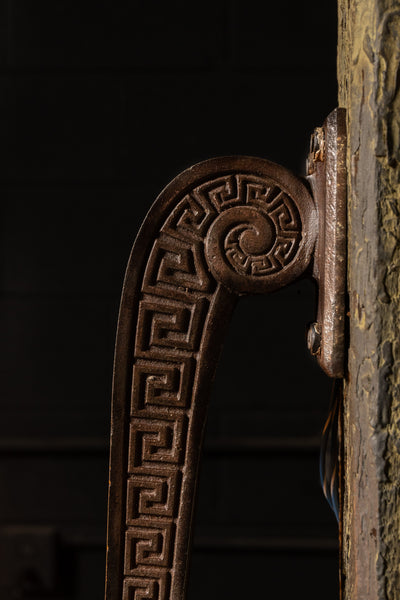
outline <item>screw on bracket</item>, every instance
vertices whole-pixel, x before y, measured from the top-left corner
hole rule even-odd
[[[310,146],[309,155],[307,159],[306,165],[307,175],[312,175],[315,171],[317,161],[318,162],[323,162],[325,159],[325,134],[324,127],[316,127],[311,137],[310,142]]]
[[[313,322],[310,326],[308,330],[307,337],[307,345],[310,352],[314,357],[320,352],[321,348],[321,331],[320,326],[317,322]]]

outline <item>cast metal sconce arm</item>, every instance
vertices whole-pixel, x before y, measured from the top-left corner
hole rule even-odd
[[[272,292],[302,277],[311,276],[316,280],[319,290],[318,316],[309,333],[309,347],[330,377],[342,377],[344,372],[344,327],[346,230],[345,115],[343,109],[335,109],[313,136],[308,165],[308,181],[300,179],[284,168],[261,158],[233,157],[212,159],[193,166],[176,177],[162,192],[146,217],[133,248],[126,274],[121,303],[115,358],[111,445],[106,600],[185,600],[194,500],[208,398],[225,330],[237,298],[242,294]]]

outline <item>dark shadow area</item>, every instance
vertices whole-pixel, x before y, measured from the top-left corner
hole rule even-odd
[[[207,598],[231,597],[239,598],[241,594],[262,595],[266,588],[287,598],[318,599],[323,588],[325,598],[338,598],[338,554],[337,525],[333,514],[323,496],[319,480],[319,454],[320,434],[328,408],[331,383],[307,352],[305,341],[305,324],[313,318],[315,287],[308,281],[302,281],[267,297],[249,297],[240,300],[228,333],[210,404],[201,471],[189,598],[202,598],[207,591]]]

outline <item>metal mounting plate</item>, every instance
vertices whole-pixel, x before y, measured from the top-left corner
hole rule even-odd
[[[310,152],[307,163],[307,178],[311,186],[313,196],[317,206],[319,223],[319,232],[314,257],[314,277],[317,281],[319,289],[317,320],[309,331],[309,349],[316,357],[323,370],[331,377],[343,377],[345,373],[345,325],[346,303],[346,216],[346,110],[338,107],[327,118],[322,127],[316,129],[311,138]]]

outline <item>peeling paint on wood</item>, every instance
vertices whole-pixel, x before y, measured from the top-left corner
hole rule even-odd
[[[349,371],[344,412],[345,449],[345,472],[343,546],[344,600],[398,600],[400,590],[400,280],[400,4],[394,0],[339,0],[339,38],[338,59],[339,105],[347,108],[348,123],[349,215],[349,274],[350,326]]]

